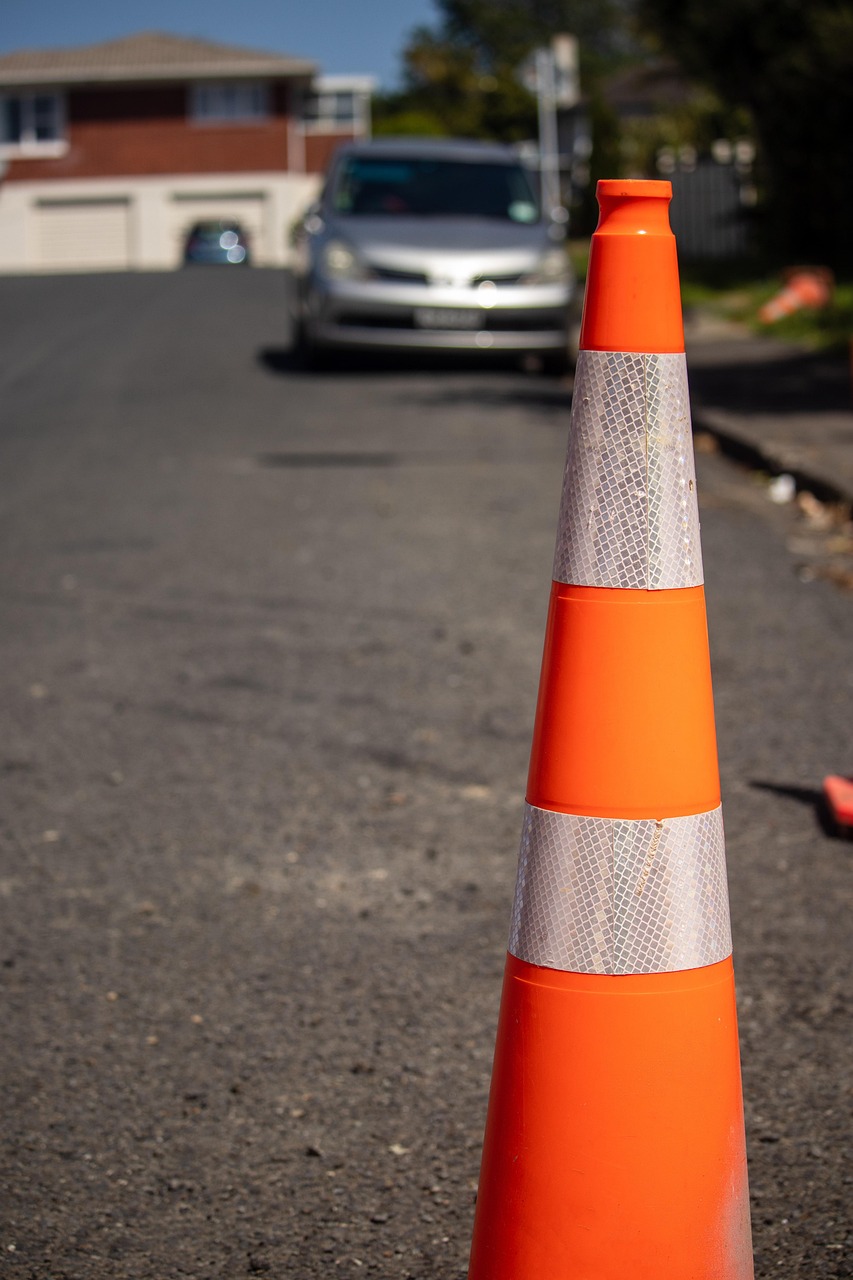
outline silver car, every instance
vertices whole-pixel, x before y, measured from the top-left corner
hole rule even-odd
[[[565,225],[542,215],[534,178],[513,149],[489,144],[438,141],[386,140],[345,146],[336,154],[322,196],[298,228],[295,236],[298,338],[308,355],[320,347],[535,352],[556,364],[567,360],[576,319],[576,287],[565,246]]]

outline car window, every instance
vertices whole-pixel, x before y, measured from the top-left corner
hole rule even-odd
[[[341,214],[378,216],[443,216],[493,218],[528,224],[539,220],[540,213],[538,202],[527,173],[521,164],[468,162],[438,159],[349,156],[344,159],[337,173],[332,195],[333,209]]]
[[[195,224],[189,234],[196,239],[218,242],[223,233],[229,232],[234,233],[237,238],[241,237],[243,233],[238,224],[227,222],[208,222]]]

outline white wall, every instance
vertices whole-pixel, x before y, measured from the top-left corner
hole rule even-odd
[[[92,244],[81,245],[79,256],[70,248],[68,260],[60,266],[44,263],[38,232],[40,202],[66,202],[75,227],[85,231],[87,207],[92,209],[91,229],[96,232],[98,201],[128,200],[129,210],[126,263],[119,264],[118,269],[147,270],[173,269],[181,264],[182,231],[193,221],[213,217],[239,217],[242,209],[252,240],[253,261],[260,266],[285,266],[291,259],[290,232],[293,223],[316,196],[321,186],[320,176],[300,174],[253,173],[212,175],[0,183],[0,273],[28,273],[49,270],[94,270]],[[115,254],[103,269],[116,269]]]

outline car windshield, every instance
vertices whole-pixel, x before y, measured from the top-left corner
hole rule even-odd
[[[539,220],[539,205],[528,175],[521,164],[494,162],[473,162],[427,158],[370,157],[355,155],[345,158],[339,170],[333,193],[333,208],[337,212],[349,215],[389,216],[437,216],[490,218],[522,223],[533,223]]]

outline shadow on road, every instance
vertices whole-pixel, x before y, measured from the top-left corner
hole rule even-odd
[[[790,799],[813,809],[819,826],[823,833],[831,837],[837,835],[837,831],[822,791],[820,789],[804,787],[796,784],[780,784],[759,780],[751,780],[749,784],[752,788]]]
[[[690,389],[707,403],[732,412],[787,415],[800,413],[845,412],[851,408],[851,373],[846,353],[804,352],[774,345],[721,343],[708,345],[700,352],[689,353]]]
[[[509,353],[448,352],[344,351],[315,352],[308,361],[297,348],[262,348],[257,355],[258,364],[273,375],[310,375],[318,372],[334,375],[421,374],[427,371],[446,373],[465,372],[488,376],[495,372],[523,374],[556,383],[560,375],[547,373],[540,358]]]
[[[266,468],[298,469],[368,467],[394,467],[400,465],[400,455],[391,453],[339,451],[321,452],[295,451],[280,452],[259,454],[256,460],[259,466]]]
[[[430,410],[453,411],[471,404],[479,409],[515,407],[544,421],[553,422],[562,429],[568,422],[573,381],[571,374],[559,376],[543,371],[534,357],[500,356],[486,357],[464,353],[373,353],[335,352],[328,363],[305,365],[297,351],[284,348],[265,348],[258,352],[257,361],[265,371],[276,376],[311,379],[341,376],[411,376],[413,383],[405,392],[406,402]],[[439,375],[427,381],[423,379],[424,373]],[[461,380],[453,375],[475,375]]]

